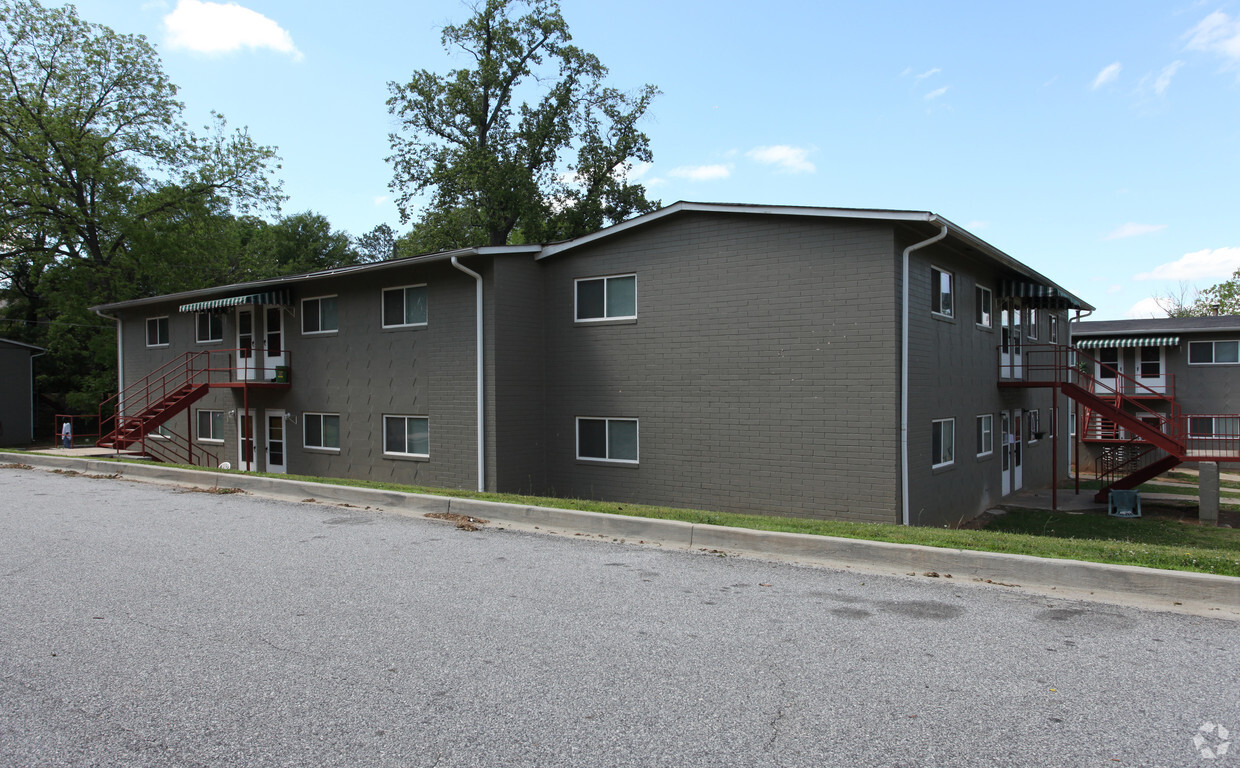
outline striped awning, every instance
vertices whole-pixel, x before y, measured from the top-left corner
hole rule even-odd
[[[1118,348],[1153,347],[1179,346],[1179,336],[1152,336],[1150,337],[1127,337],[1092,339],[1083,339],[1074,342],[1074,346],[1079,349]]]
[[[181,305],[178,310],[183,313],[209,311],[247,304],[262,305],[276,305],[285,306],[291,303],[289,289],[277,289],[268,291],[241,295],[225,298],[208,300]]]
[[[1000,284],[1000,298],[1019,298],[1027,306],[1043,308],[1076,309],[1081,309],[1079,302],[1056,286],[1013,280],[1003,280]]]

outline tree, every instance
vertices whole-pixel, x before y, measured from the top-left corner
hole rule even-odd
[[[354,239],[353,246],[362,261],[368,263],[394,258],[397,238],[393,229],[388,224],[384,223],[378,225],[368,232]]]
[[[308,211],[283,217],[275,223],[261,227],[249,244],[260,269],[272,275],[306,273],[355,264],[360,261],[346,233],[332,230],[330,223],[323,215]]]
[[[419,69],[407,84],[389,83],[388,111],[399,120],[402,132],[390,134],[393,191],[397,193],[403,222],[420,219],[414,240],[445,248],[510,243],[516,232],[528,242],[578,236],[658,206],[646,199],[644,187],[626,180],[635,163],[651,162],[648,138],[636,127],[658,90],[649,84],[630,95],[603,85],[607,70],[596,57],[570,44],[571,36],[555,0],[486,0],[467,23],[445,27],[441,38],[445,48],[466,53],[471,66],[441,75]],[[518,94],[531,93],[542,91],[538,101],[517,103]],[[429,199],[419,210],[418,197],[429,192]],[[525,15],[516,16],[516,6],[525,5]]]
[[[1240,270],[1237,270],[1230,280],[1224,281],[1204,290],[1192,290],[1182,283],[1177,294],[1170,293],[1153,297],[1155,302],[1169,317],[1191,317],[1225,315],[1240,315]]]
[[[255,143],[245,130],[229,131],[225,119],[217,114],[203,135],[194,134],[182,120],[183,109],[154,49],[141,36],[123,35],[80,19],[73,7],[45,8],[33,0],[0,0],[0,298],[5,318],[18,321],[24,338],[50,348],[42,367],[71,389],[86,381],[86,369],[105,373],[115,364],[97,338],[111,337],[110,325],[84,311],[89,305],[139,297],[181,282],[176,288],[193,287],[180,278],[214,269],[169,271],[153,276],[143,270],[153,263],[161,232],[221,237],[231,213],[277,209],[280,198],[275,150]],[[206,253],[207,248],[189,247],[181,255],[181,261]],[[58,335],[46,330],[53,321],[73,330]]]

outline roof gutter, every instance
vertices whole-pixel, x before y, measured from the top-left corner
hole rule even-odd
[[[909,480],[909,339],[910,253],[945,239],[949,232],[949,223],[933,215],[928,222],[941,226],[940,232],[931,238],[913,244],[904,249],[902,261],[902,303],[901,344],[901,488],[902,522],[905,526],[910,524]]]
[[[476,391],[477,450],[478,480],[477,491],[485,492],[484,394],[484,371],[483,280],[480,274],[462,265],[454,254],[451,258],[452,266],[475,279],[476,289]]]

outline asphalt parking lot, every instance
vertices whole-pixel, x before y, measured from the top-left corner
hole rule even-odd
[[[905,579],[494,529],[467,532],[447,523],[350,507],[215,494],[35,470],[0,469],[0,765],[251,766],[879,766],[1208,765],[1200,750],[1217,751],[1240,726],[1240,675],[1234,666],[1236,622],[1056,599],[944,580]]]

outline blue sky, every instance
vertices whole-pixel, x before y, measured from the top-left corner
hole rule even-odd
[[[628,90],[650,82],[662,90],[644,127],[652,142],[654,164],[636,170],[653,199],[928,210],[940,214],[1054,279],[1098,307],[1097,319],[1151,316],[1150,296],[1218,283],[1240,268],[1237,183],[1240,178],[1240,2],[1122,2],[793,2],[560,0],[575,41],[610,67],[610,84]],[[215,3],[198,0],[84,0],[76,4],[83,18],[154,41],[194,125],[204,124],[212,108],[281,152],[288,213],[312,209],[355,236],[384,221],[403,232],[389,189],[387,86],[421,68],[442,72],[465,64],[440,46],[440,28],[470,16],[469,4],[453,0],[332,4],[267,0]]]

